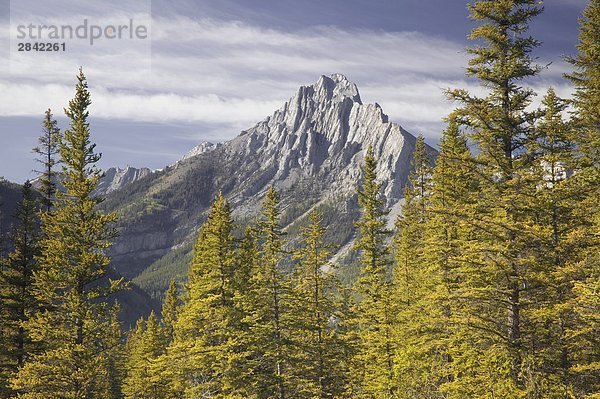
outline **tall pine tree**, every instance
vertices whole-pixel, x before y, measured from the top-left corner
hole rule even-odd
[[[590,0],[580,21],[580,31],[577,55],[569,60],[576,70],[568,76],[576,88],[574,95],[575,117],[578,134],[574,139],[579,150],[577,154],[581,157],[582,167],[575,175],[590,188],[589,198],[580,202],[578,209],[581,214],[590,217],[595,223],[591,235],[597,243],[588,250],[585,262],[585,270],[581,279],[574,284],[577,295],[578,311],[580,326],[570,332],[578,341],[574,354],[572,369],[578,377],[578,384],[583,391],[600,395],[600,361],[600,332],[600,321],[597,315],[600,304],[599,294],[600,268],[600,258],[597,241],[600,237],[600,90],[600,0]]]
[[[8,385],[9,380],[25,362],[29,358],[39,350],[39,346],[33,343],[23,324],[33,312],[38,311],[39,303],[33,292],[33,277],[38,267],[35,257],[39,252],[39,232],[37,212],[37,202],[33,192],[31,184],[28,180],[22,187],[22,197],[16,209],[15,216],[16,223],[9,237],[12,249],[7,258],[1,260],[0,269],[0,303],[2,309],[0,313],[0,393],[4,398],[14,394]]]
[[[600,107],[600,68],[600,53],[598,49],[600,41],[600,0],[590,0],[588,5],[580,22],[580,31],[577,56],[568,59],[576,70],[571,74],[567,76],[575,86],[574,101],[576,108],[576,117],[579,129],[579,138],[578,143],[581,147],[582,153],[588,162],[588,166],[595,168],[594,173],[597,173],[600,166],[600,115],[598,111]]]
[[[409,184],[405,189],[405,201],[401,214],[396,222],[397,234],[394,241],[396,263],[394,272],[395,282],[394,296],[397,302],[397,322],[394,336],[398,346],[395,358],[395,364],[400,396],[408,398],[429,397],[436,391],[439,382],[434,374],[439,362],[433,338],[429,334],[436,320],[428,311],[433,297],[429,291],[435,277],[430,275],[425,257],[426,251],[426,230],[432,193],[432,161],[427,152],[423,137],[419,136],[416,141],[409,180]]]
[[[290,367],[290,339],[289,316],[290,278],[283,266],[284,250],[284,234],[281,229],[280,222],[281,215],[279,194],[271,186],[266,194],[257,229],[258,251],[256,255],[258,260],[255,270],[251,277],[249,290],[245,300],[244,322],[248,324],[250,333],[247,337],[246,344],[250,350],[251,395],[262,398],[276,398],[283,399],[294,396]]]
[[[125,362],[126,376],[123,381],[123,395],[125,399],[170,399],[164,386],[164,380],[154,373],[153,365],[164,352],[166,348],[166,341],[163,329],[160,324],[156,316],[153,311],[146,321],[142,320],[138,321],[135,329],[131,332],[126,346],[127,354],[127,359]]]
[[[539,367],[537,380],[546,381],[545,386],[536,381],[539,393],[546,397],[564,397],[568,394],[579,395],[576,380],[571,369],[577,340],[570,333],[579,323],[576,316],[577,298],[573,290],[574,283],[581,280],[587,274],[585,258],[587,251],[594,246],[594,240],[590,234],[592,223],[580,210],[581,203],[586,203],[590,192],[587,181],[579,173],[582,165],[575,140],[577,133],[572,122],[565,122],[562,116],[568,104],[557,97],[553,89],[549,89],[543,100],[543,116],[536,127],[536,133],[530,153],[534,156],[535,162],[532,171],[538,183],[531,206],[531,220],[527,227],[534,243],[528,256],[534,259],[535,285],[542,287],[541,299],[531,305],[532,321],[534,325],[536,346],[533,354]]]
[[[464,259],[460,272],[462,281],[456,292],[460,302],[455,306],[457,318],[465,328],[460,349],[454,352],[453,362],[454,374],[461,376],[445,386],[454,397],[475,396],[519,397],[529,391],[529,374],[534,362],[530,350],[534,336],[527,304],[537,300],[542,292],[534,282],[536,275],[534,259],[530,257],[532,240],[527,226],[532,212],[530,200],[535,193],[536,183],[530,172],[533,165],[528,146],[532,139],[532,130],[537,113],[526,110],[534,93],[523,86],[523,81],[538,74],[541,68],[534,64],[531,52],[540,43],[527,35],[529,21],[543,11],[536,0],[503,0],[499,1],[479,0],[469,6],[472,18],[481,24],[471,32],[470,39],[478,41],[478,45],[468,50],[472,56],[467,71],[468,75],[478,78],[489,94],[482,98],[473,96],[464,90],[449,91],[450,97],[462,103],[463,107],[457,111],[459,122],[468,128],[470,138],[477,147],[477,153],[471,165],[478,165],[474,169],[478,176],[478,192],[474,206],[475,212],[468,220],[474,227],[476,234],[461,247]]]
[[[341,316],[336,295],[340,287],[330,263],[331,249],[324,240],[326,229],[323,225],[321,214],[314,209],[309,215],[309,225],[301,229],[301,247],[295,251],[294,257],[298,262],[296,273],[296,280],[292,293],[293,300],[290,311],[292,320],[293,335],[292,339],[297,349],[294,353],[293,365],[294,381],[297,391],[294,397],[317,398],[329,398],[338,397],[345,391],[344,371],[347,360],[344,356],[344,345],[336,326]]]
[[[32,316],[25,325],[27,332],[34,342],[45,343],[44,351],[28,359],[13,381],[13,387],[21,392],[20,397],[25,399],[52,398],[108,398],[105,383],[108,374],[105,350],[103,343],[114,332],[111,328],[111,316],[107,305],[100,300],[119,287],[120,281],[112,282],[109,287],[102,283],[110,259],[104,253],[115,236],[115,230],[111,226],[117,216],[113,214],[103,214],[96,209],[101,200],[93,195],[101,175],[95,166],[101,155],[94,152],[95,144],[91,143],[88,119],[91,101],[85,76],[80,69],[77,79],[76,94],[65,111],[70,120],[70,125],[60,146],[65,192],[56,193],[56,204],[52,213],[43,213],[42,218],[43,235],[40,243],[41,253],[38,259],[41,266],[35,277],[35,295],[44,308]]]
[[[185,398],[212,396],[224,397],[235,392],[237,385],[230,361],[232,355],[237,320],[233,302],[234,294],[235,247],[232,233],[233,225],[229,203],[220,193],[212,204],[207,220],[202,226],[194,250],[194,255],[190,268],[184,304],[180,307],[174,327],[174,340],[165,359],[170,364],[177,364],[178,374],[174,376],[173,390],[183,393]]]
[[[394,375],[394,354],[396,349],[393,334],[396,313],[392,296],[393,286],[391,275],[391,258],[386,242],[389,232],[386,228],[387,214],[385,199],[381,192],[381,183],[377,181],[377,163],[372,146],[365,153],[362,185],[358,190],[358,197],[362,212],[361,219],[355,223],[359,231],[355,247],[360,253],[360,275],[354,286],[358,301],[353,312],[354,316],[352,340],[356,353],[352,360],[350,373],[351,385],[351,396],[356,397],[374,397],[379,398],[396,397],[397,391]]]
[[[173,278],[170,282],[169,287],[166,293],[161,311],[162,321],[167,342],[169,344],[173,341],[174,335],[174,330],[177,318],[177,315],[182,304],[178,291],[177,284]]]
[[[432,178],[433,185],[424,235],[425,245],[423,256],[425,264],[423,291],[419,298],[418,311],[422,312],[421,337],[416,343],[427,360],[423,362],[426,366],[421,374],[421,378],[429,383],[431,388],[438,390],[432,397],[445,397],[444,386],[454,380],[452,367],[453,363],[452,351],[460,351],[463,324],[458,320],[455,306],[457,299],[457,287],[461,281],[460,272],[465,260],[461,249],[466,241],[473,237],[473,230],[469,221],[473,214],[472,202],[474,193],[478,190],[477,180],[466,138],[459,128],[452,114],[440,142],[440,148]]]
[[[44,211],[49,212],[51,211],[56,192],[56,186],[58,178],[58,172],[54,169],[56,165],[57,161],[56,157],[59,153],[61,137],[61,133],[53,116],[49,108],[45,113],[43,124],[43,132],[38,141],[38,146],[32,150],[40,157],[36,159],[43,167],[40,172],[39,182],[40,186],[39,190],[42,194],[41,202]]]

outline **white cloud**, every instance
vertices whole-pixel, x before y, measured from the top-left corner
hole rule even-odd
[[[149,56],[145,46],[129,46],[126,53],[95,52],[93,47],[78,46],[75,52],[51,55],[34,54],[21,60],[15,57],[11,60],[11,73],[0,73],[0,116],[38,116],[48,107],[60,110],[72,95],[72,87],[77,67],[83,64],[92,92],[94,117],[154,122],[193,122],[229,125],[233,129],[226,139],[237,133],[234,128],[247,127],[269,115],[294,93],[300,84],[312,84],[321,74],[342,73],[357,83],[365,102],[378,102],[393,120],[413,126],[438,127],[442,118],[455,106],[444,99],[443,90],[450,87],[478,88],[463,77],[467,57],[461,45],[441,38],[428,37],[414,32],[390,32],[366,30],[344,30],[333,27],[316,27],[294,32],[262,28],[239,22],[226,22],[208,19],[194,20],[184,17],[154,19],[152,23],[152,46],[151,71],[139,67],[140,61]],[[566,68],[562,62],[552,66],[547,75],[554,82]],[[429,132],[430,137],[438,132]]]

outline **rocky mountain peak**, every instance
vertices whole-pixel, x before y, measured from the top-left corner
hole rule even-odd
[[[321,76],[315,84],[304,86],[277,111],[226,145],[243,157],[250,156],[261,161],[261,165],[271,165],[267,173],[271,184],[286,186],[307,178],[316,178],[321,181],[331,181],[330,188],[338,185],[345,190],[354,190],[354,184],[350,181],[359,179],[364,150],[371,145],[380,161],[378,173],[386,182],[384,191],[390,202],[395,202],[402,196],[406,170],[414,143],[414,137],[406,132],[398,124],[390,123],[379,104],[362,104],[357,86],[340,73],[329,76]]]
[[[121,235],[110,251],[118,271],[128,277],[138,276],[135,281],[143,287],[167,287],[167,274],[183,273],[187,266],[182,260],[189,255],[201,223],[215,195],[220,192],[227,196],[235,219],[247,223],[260,212],[264,195],[270,186],[281,193],[284,225],[291,238],[306,221],[310,209],[320,209],[335,218],[330,227],[340,248],[350,248],[355,231],[353,221],[360,217],[356,197],[356,185],[361,181],[365,150],[371,146],[377,159],[377,174],[392,214],[399,208],[408,176],[416,139],[399,125],[389,121],[379,104],[362,104],[357,86],[341,74],[320,77],[315,83],[301,87],[277,110],[230,141],[215,145],[201,143],[191,151],[187,159],[152,175],[124,193],[109,197],[105,204],[108,210],[127,209],[128,219],[121,221]]]
[[[326,102],[330,101],[335,102],[341,102],[348,98],[354,102],[362,104],[359,92],[355,83],[349,81],[344,75],[337,73],[329,76],[322,75],[314,85],[307,87],[313,89],[315,93],[315,100],[322,102]]]
[[[193,148],[180,159],[177,163],[196,156],[202,154],[206,153],[215,149],[215,148],[219,145],[208,141],[201,141],[200,143]]]
[[[123,168],[117,167],[112,167],[106,170],[103,177],[99,182],[96,190],[96,194],[105,195],[109,193],[120,189],[152,173],[151,169],[145,168],[135,168],[128,165]]]

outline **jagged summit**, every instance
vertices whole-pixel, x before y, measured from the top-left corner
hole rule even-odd
[[[356,85],[348,80],[344,75],[337,73],[329,76],[322,75],[319,79],[313,86],[308,86],[314,88],[316,94],[327,101],[340,102],[347,98],[351,99],[353,102],[362,103],[358,89]]]
[[[214,150],[214,149],[219,145],[208,141],[201,141],[200,143],[193,148],[187,153],[178,161],[175,163],[178,163],[201,154]]]
[[[276,170],[271,172],[271,183],[287,185],[293,180],[298,180],[308,177],[331,182],[331,186],[337,186],[346,191],[355,189],[350,180],[359,178],[363,152],[368,146],[372,146],[381,160],[378,172],[383,179],[389,182],[384,185],[384,191],[391,204],[402,197],[406,166],[414,144],[414,137],[406,132],[398,124],[390,123],[379,104],[362,104],[357,86],[340,73],[329,76],[321,76],[315,84],[300,87],[296,94],[270,116],[225,145],[244,157],[252,155],[262,159],[262,165],[277,165]]]
[[[112,167],[106,170],[103,177],[100,181],[96,190],[96,194],[105,195],[109,193],[120,189],[152,173],[151,169],[145,168],[135,168],[128,165],[123,168],[116,167]]]

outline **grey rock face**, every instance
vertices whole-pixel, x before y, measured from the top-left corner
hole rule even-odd
[[[116,190],[121,189],[127,185],[132,183],[152,173],[151,169],[145,168],[135,168],[128,165],[124,168],[112,167],[106,170],[103,178],[99,182],[96,193],[103,196]]]
[[[185,160],[196,156],[202,154],[209,152],[215,149],[220,144],[215,144],[207,141],[203,141],[193,148],[180,159],[177,163],[181,162]]]
[[[356,85],[348,81],[343,75],[335,74],[330,77],[322,76],[315,85],[303,87],[275,113],[224,146],[239,157],[260,159],[262,165],[273,165],[275,169],[268,183],[284,187],[291,183],[288,179],[296,180],[302,177],[318,177],[321,181],[330,183],[330,192],[353,192],[358,181],[365,150],[371,145],[378,159],[378,175],[384,183],[384,192],[391,205],[401,198],[415,141],[414,137],[402,129],[398,124],[390,123],[378,104],[363,105]]]

